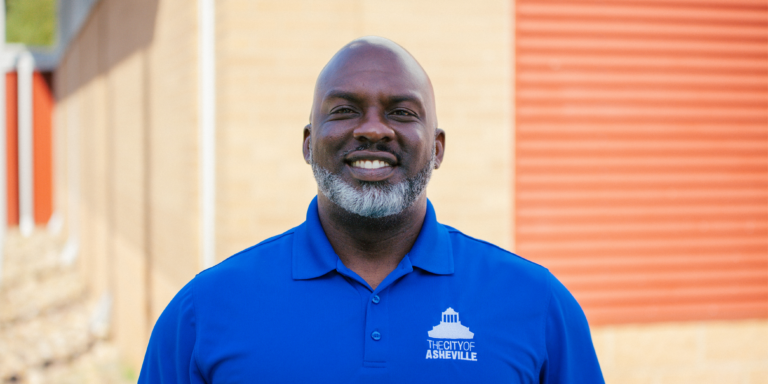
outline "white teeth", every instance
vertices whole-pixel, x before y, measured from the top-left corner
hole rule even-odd
[[[383,161],[376,160],[370,161],[372,160],[359,160],[352,163],[352,166],[357,168],[372,169],[377,169],[390,166],[389,164]]]

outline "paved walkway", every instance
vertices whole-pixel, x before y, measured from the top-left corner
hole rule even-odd
[[[105,339],[108,332],[95,321],[99,302],[90,296],[77,268],[77,264],[65,265],[58,258],[66,240],[61,236],[52,236],[41,228],[28,238],[22,237],[16,229],[8,232],[0,284],[0,383],[81,383],[118,384],[136,382],[135,373],[121,369],[116,349]]]

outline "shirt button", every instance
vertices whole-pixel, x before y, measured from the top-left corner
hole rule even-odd
[[[378,331],[374,331],[371,335],[372,339],[376,341],[380,340],[381,339],[381,335]]]
[[[378,304],[380,301],[380,297],[378,295],[374,295],[372,298],[372,302],[375,304]]]

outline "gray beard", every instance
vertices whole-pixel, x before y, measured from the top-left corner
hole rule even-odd
[[[367,218],[381,218],[397,214],[410,207],[425,191],[435,165],[435,153],[434,149],[430,162],[412,178],[406,180],[396,184],[392,184],[386,181],[378,182],[367,182],[361,181],[362,186],[360,190],[345,182],[338,176],[323,168],[313,161],[310,149],[310,163],[320,192],[332,202],[347,211]]]

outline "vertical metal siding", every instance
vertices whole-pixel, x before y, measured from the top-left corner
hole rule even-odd
[[[720,318],[768,317],[768,3],[764,0],[653,0],[573,1],[517,0],[516,5],[516,252],[549,268],[577,297],[592,324]]]
[[[50,82],[46,77],[51,75],[38,72],[33,73],[33,121],[34,159],[33,163],[34,187],[34,212],[35,224],[42,225],[47,224],[53,212],[53,176],[52,129],[54,100]],[[16,72],[7,72],[6,77],[6,127],[7,185],[7,223],[10,227],[19,225],[20,214],[19,210],[18,149],[17,145],[18,139],[17,81],[18,77]]]
[[[47,224],[53,212],[53,175],[52,130],[54,99],[51,85],[52,81],[50,73],[35,72],[33,79],[33,111],[34,115],[33,122],[34,126],[33,143],[34,209],[34,219],[36,224],[41,225]]]

